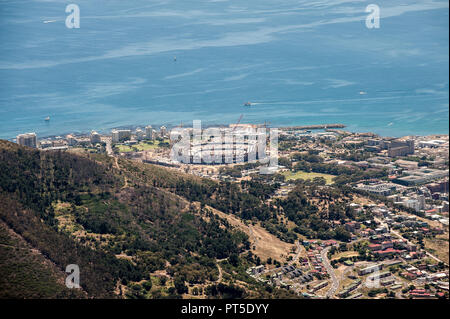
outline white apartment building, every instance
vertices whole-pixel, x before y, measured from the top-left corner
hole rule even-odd
[[[149,125],[145,127],[145,130],[146,138],[152,140],[154,135],[153,133],[153,129],[151,125]]]
[[[100,134],[95,131],[92,131],[90,135],[90,140],[91,144],[94,144],[101,143],[101,138]]]
[[[17,136],[17,144],[24,146],[26,146],[36,148],[37,146],[37,137],[35,133],[28,133],[24,134],[21,134]]]
[[[131,137],[131,130],[113,130],[112,133],[112,141],[113,143],[117,143],[128,139]]]

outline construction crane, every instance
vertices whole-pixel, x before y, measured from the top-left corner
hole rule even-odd
[[[244,115],[245,114],[241,114],[239,118],[232,131],[234,132],[237,128],[237,127],[240,123]]]

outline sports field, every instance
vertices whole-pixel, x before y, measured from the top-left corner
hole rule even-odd
[[[316,177],[322,177],[325,179],[327,184],[331,184],[333,183],[333,179],[335,175],[326,174],[322,173],[317,173],[300,171],[296,172],[287,171],[282,173],[286,178],[286,180],[290,180],[305,179],[303,180],[311,179],[311,180],[315,178]]]

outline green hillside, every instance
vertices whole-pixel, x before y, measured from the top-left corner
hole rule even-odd
[[[269,210],[258,197],[216,183],[178,174],[156,166],[137,164],[100,155],[77,155],[66,152],[51,151],[45,152],[19,146],[10,142],[0,141],[0,220],[3,224],[1,239],[12,248],[19,246],[4,234],[12,232],[20,236],[22,241],[46,260],[51,267],[32,256],[7,249],[0,250],[0,258],[4,275],[0,281],[0,297],[35,298],[47,297],[142,298],[179,298],[188,292],[188,285],[203,288],[203,298],[222,298],[269,297],[265,287],[245,274],[245,270],[257,262],[251,254],[247,235],[230,226],[227,221],[216,216],[204,208],[206,204],[243,217],[259,214],[269,214]],[[82,292],[69,291],[63,286],[64,270],[68,264],[79,264]],[[217,261],[230,258],[234,261],[230,267],[242,283],[235,285],[232,277],[220,283]],[[277,294],[293,297],[291,293],[281,289]],[[237,197],[239,201],[230,201],[227,196]],[[26,286],[30,293],[26,295],[22,294]],[[23,281],[16,279],[27,274]],[[35,273],[42,273],[38,281]],[[32,282],[36,279],[39,283],[38,287]],[[13,266],[23,264],[23,269]]]

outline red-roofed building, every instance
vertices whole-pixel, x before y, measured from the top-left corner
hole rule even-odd
[[[442,292],[438,292],[437,294],[436,292],[436,296],[440,298],[446,297],[444,296],[446,295]]]
[[[414,298],[433,298],[436,296],[429,292],[422,289],[414,289],[416,290],[411,290],[409,294],[411,296]]]
[[[334,240],[329,240],[326,242],[326,246],[336,245],[338,243]]]
[[[374,254],[379,256],[382,257],[392,256],[397,254],[401,251],[391,248],[389,248],[385,250],[379,250],[374,252]]]
[[[381,250],[382,247],[381,244],[369,244],[368,246],[369,250],[374,251]]]
[[[388,248],[393,248],[393,242],[391,241],[385,241],[381,243],[381,250],[384,250]]]
[[[401,276],[409,280],[413,280],[417,278],[417,276],[415,274],[407,272],[403,272],[402,274],[401,272]]]

